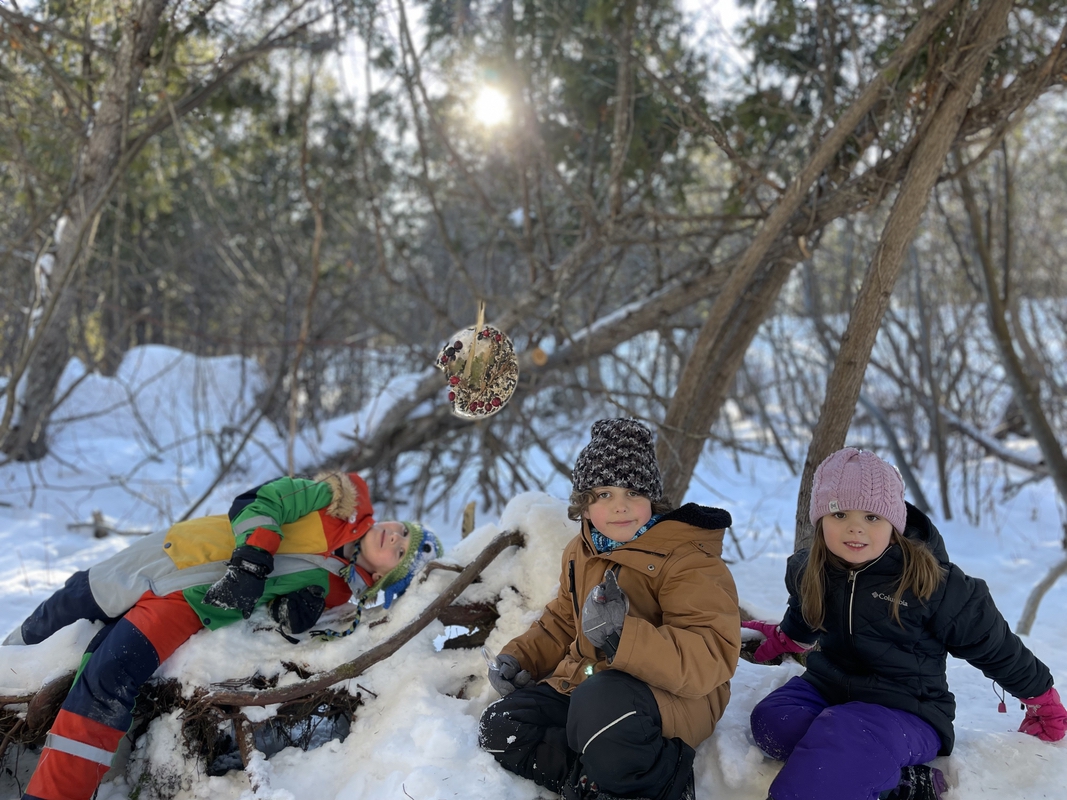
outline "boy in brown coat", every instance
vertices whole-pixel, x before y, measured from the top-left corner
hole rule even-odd
[[[481,719],[480,744],[506,768],[572,800],[609,800],[620,797],[671,800],[693,797],[693,749],[711,734],[725,708],[740,649],[740,624],[736,588],[721,555],[724,529],[732,523],[727,511],[688,504],[674,511],[664,498],[650,430],[634,419],[606,419],[592,425],[592,439],[576,460],[569,516],[582,521],[582,531],[564,549],[559,592],[525,633],[508,643],[490,668],[489,679],[503,698],[487,708]]]

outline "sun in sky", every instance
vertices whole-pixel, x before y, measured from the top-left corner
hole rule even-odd
[[[510,107],[506,96],[500,90],[487,86],[481,89],[474,102],[473,108],[474,118],[487,127],[492,127],[507,121],[510,117]]]

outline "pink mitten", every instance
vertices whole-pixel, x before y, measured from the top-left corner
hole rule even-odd
[[[1050,688],[1047,692],[1035,698],[1021,699],[1027,711],[1018,731],[1035,736],[1043,741],[1054,742],[1063,739],[1067,730],[1067,712],[1055,688]]]
[[[757,663],[765,663],[784,653],[802,653],[809,649],[811,645],[803,645],[795,642],[782,632],[779,625],[760,621],[742,621],[741,627],[762,632],[766,638],[752,656]]]

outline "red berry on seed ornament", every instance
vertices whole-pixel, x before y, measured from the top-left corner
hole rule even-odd
[[[436,368],[444,370],[449,391],[448,398],[453,415],[465,419],[481,419],[495,414],[505,406],[515,391],[518,378],[518,361],[511,339],[501,331],[480,321],[476,325],[458,331],[447,341],[435,361]],[[479,309],[479,317],[484,310]]]

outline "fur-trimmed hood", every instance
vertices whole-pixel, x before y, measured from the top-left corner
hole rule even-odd
[[[341,519],[348,519],[359,512],[363,506],[369,508],[369,500],[365,483],[356,476],[363,491],[358,491],[351,474],[340,472],[322,472],[313,477],[316,482],[325,483],[330,487],[333,498],[329,505],[323,510],[326,514]]]

